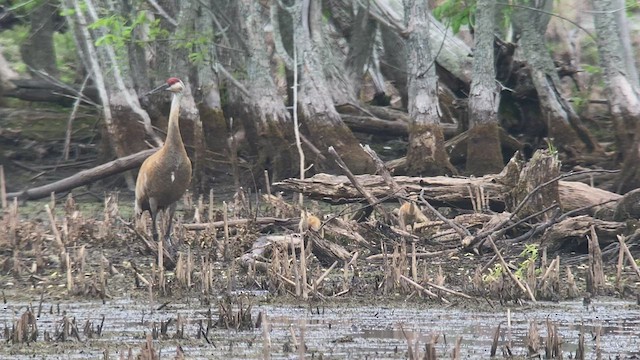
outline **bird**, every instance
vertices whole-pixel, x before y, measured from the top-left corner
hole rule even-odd
[[[167,215],[167,228],[163,236],[168,250],[173,252],[174,248],[171,243],[172,222],[177,203],[190,185],[192,172],[192,165],[187,153],[180,133],[179,124],[180,103],[186,86],[179,78],[171,77],[162,85],[150,91],[147,95],[154,94],[163,91],[170,91],[173,95],[170,111],[166,138],[162,147],[144,161],[140,168],[136,182],[135,193],[135,212],[139,219],[145,210],[150,212],[152,221],[152,234],[154,241],[158,241],[158,233],[156,223],[158,213],[164,210]]]

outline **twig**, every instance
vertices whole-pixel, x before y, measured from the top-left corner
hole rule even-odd
[[[417,289],[432,297],[440,299],[443,303],[450,304],[450,302],[446,299],[434,293],[420,285],[404,275],[400,275],[400,278],[408,283]]]
[[[492,238],[492,236],[488,236],[488,240],[499,259],[504,269],[512,280],[516,283],[521,290],[529,295],[530,299],[535,303],[537,303],[534,295],[531,290],[526,283],[524,284],[514,275],[506,262],[502,256],[500,252]]]
[[[618,240],[620,243],[621,248],[623,249],[627,257],[629,263],[639,277],[640,277],[640,270],[633,257],[628,247],[625,242],[625,237],[621,235],[617,235]]]
[[[471,236],[471,233],[465,228],[459,225],[453,221],[447,218],[438,211],[428,202],[424,196],[424,189],[422,189],[419,195],[420,202],[424,205],[441,220],[443,221],[458,233],[463,239],[468,236]]]
[[[72,125],[75,118],[78,110],[81,103],[81,98],[82,97],[78,96],[75,102],[71,113],[68,118],[66,131],[65,136],[65,140],[63,150],[63,157],[65,161],[69,159],[69,155],[71,140],[72,129],[73,129]],[[90,77],[90,74],[87,74],[85,77],[80,89],[80,93],[83,92]]]
[[[368,202],[384,219],[387,224],[391,224],[391,217],[387,211],[381,206],[379,200],[374,196],[365,188],[359,183],[353,173],[349,169],[340,156],[331,145],[328,149],[329,154],[331,154],[338,165],[343,171],[347,177],[358,191],[363,195]]]

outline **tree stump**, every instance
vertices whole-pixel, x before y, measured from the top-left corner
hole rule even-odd
[[[560,204],[558,185],[558,181],[550,181],[560,175],[560,163],[556,154],[552,154],[547,150],[538,150],[527,164],[525,164],[516,183],[507,200],[507,207],[510,212],[517,212],[518,217],[523,218],[538,213],[554,204]],[[548,211],[536,216],[537,220],[544,221],[548,219],[550,212]]]

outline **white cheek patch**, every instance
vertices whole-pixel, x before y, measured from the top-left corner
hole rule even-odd
[[[175,180],[175,172],[171,172],[171,182],[173,183]]]

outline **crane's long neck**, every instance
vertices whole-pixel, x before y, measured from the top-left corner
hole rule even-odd
[[[182,96],[182,92],[173,93],[173,97],[170,110],[168,126],[167,135],[165,146],[169,147],[173,149],[184,149],[184,145],[182,139],[179,127],[179,123],[180,103]]]

